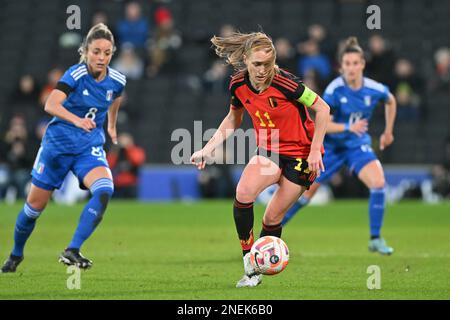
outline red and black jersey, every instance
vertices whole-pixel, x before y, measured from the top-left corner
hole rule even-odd
[[[231,93],[231,107],[234,109],[245,108],[251,117],[256,133],[257,145],[267,150],[284,155],[289,157],[306,159],[308,157],[314,133],[314,123],[311,119],[306,105],[302,102],[305,95],[309,95],[309,107],[317,100],[318,96],[305,86],[302,81],[293,75],[280,69],[280,72],[275,74],[271,84],[266,90],[260,93],[254,89],[250,82],[249,77],[247,72],[238,74],[232,77],[229,88]]]

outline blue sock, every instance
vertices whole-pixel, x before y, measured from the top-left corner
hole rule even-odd
[[[370,230],[371,238],[376,238],[380,237],[380,232],[383,222],[384,213],[385,207],[385,188],[379,188],[370,190],[369,206],[369,210]]]
[[[93,183],[91,187],[92,196],[82,211],[78,225],[72,240],[68,247],[72,249],[80,249],[83,243],[88,239],[102,219],[108,203],[113,193],[113,183],[110,179],[102,178]]]
[[[11,254],[19,257],[23,256],[24,247],[26,242],[34,229],[36,221],[40,214],[41,214],[42,210],[37,210],[33,208],[26,202],[24,206],[20,212],[17,218],[15,227],[14,236],[14,246]]]
[[[307,197],[303,195],[296,201],[286,213],[281,223],[283,226],[294,217],[296,213],[310,202],[310,199]]]

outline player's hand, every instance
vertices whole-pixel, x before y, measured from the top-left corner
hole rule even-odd
[[[312,172],[318,177],[320,176],[321,172],[325,171],[325,170],[322,159],[322,155],[320,151],[318,150],[311,150],[309,155],[307,159],[308,165],[308,169]]]
[[[108,133],[111,139],[113,144],[116,145],[118,144],[117,136],[117,132],[115,126],[114,128],[112,127],[108,127]]]
[[[78,120],[74,122],[74,124],[75,126],[84,130],[87,132],[89,132],[96,127],[96,124],[92,119],[88,118],[79,118]]]
[[[384,150],[387,147],[393,143],[394,139],[394,138],[393,134],[388,132],[384,132],[380,137],[380,150]]]
[[[206,160],[204,156],[204,152],[203,149],[198,151],[197,151],[191,156],[190,161],[193,164],[200,170],[204,169],[206,165]]]
[[[357,121],[350,126],[349,130],[359,136],[361,136],[368,131],[368,123],[367,119],[362,119]]]

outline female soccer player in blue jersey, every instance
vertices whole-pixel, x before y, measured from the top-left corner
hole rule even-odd
[[[17,218],[14,235],[14,246],[10,256],[2,267],[1,272],[14,272],[24,257],[23,253],[25,244],[34,229],[36,221],[46,206],[54,190],[60,188],[67,173],[71,170],[78,178],[81,186],[90,190],[92,196],[82,211],[79,223],[71,242],[60,256],[60,262],[86,269],[92,266],[92,262],[81,255],[80,248],[93,232],[102,219],[114,188],[111,174],[103,148],[105,141],[103,124],[108,113],[108,131],[113,143],[117,143],[116,123],[118,110],[121,103],[121,95],[126,83],[125,76],[108,66],[115,50],[113,35],[105,24],[96,24],[89,32],[79,51],[81,56],[80,63],[69,68],[50,95],[45,105],[45,111],[54,116],[45,133],[32,170],[32,185],[25,204]]]
[[[364,54],[355,37],[350,37],[346,42],[339,56],[342,75],[331,82],[326,89],[323,98],[330,106],[332,110],[332,119],[327,128],[327,133],[324,144],[325,148],[324,165],[326,170],[287,212],[282,223],[284,225],[293,217],[298,210],[307,205],[321,184],[327,181],[345,164],[370,190],[369,207],[370,235],[369,247],[370,251],[388,255],[393,253],[393,248],[389,247],[380,235],[385,209],[385,181],[383,169],[371,147],[371,138],[367,132],[367,125],[375,108],[385,104],[385,129],[380,138],[380,149],[383,150],[394,141],[393,131],[396,112],[396,102],[394,97],[386,86],[363,76],[365,64]]]

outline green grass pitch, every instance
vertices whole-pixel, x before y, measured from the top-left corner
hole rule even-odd
[[[450,204],[426,205],[419,202],[406,202],[388,206],[383,235],[396,250],[390,257],[369,253],[367,249],[368,235],[367,201],[338,201],[325,206],[311,206],[299,214],[283,231],[283,237],[290,249],[290,264],[280,275],[264,277],[262,285],[255,288],[235,289],[235,284],[242,274],[242,261],[232,215],[232,200],[195,203],[152,204],[112,201],[101,225],[81,251],[95,262],[91,270],[81,272],[81,290],[68,290],[66,284],[69,276],[66,267],[57,262],[58,255],[71,239],[82,205],[67,207],[51,204],[41,217],[25,251],[25,259],[16,274],[0,274],[0,299],[450,299]],[[5,259],[11,250],[14,222],[21,205],[8,206],[0,204],[0,259]],[[372,265],[380,266],[381,273],[381,290],[367,289],[367,268]],[[263,207],[255,206],[255,232],[259,233]]]

